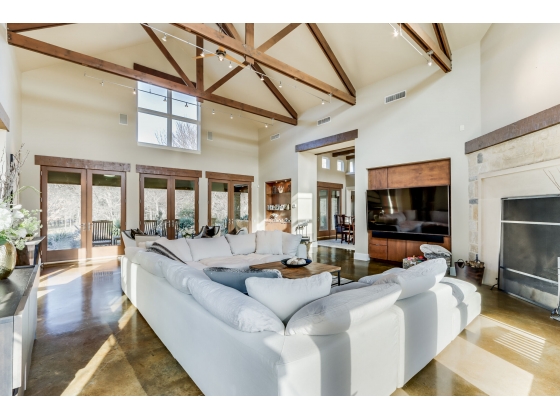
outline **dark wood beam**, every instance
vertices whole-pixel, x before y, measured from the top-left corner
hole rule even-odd
[[[133,63],[133,69],[145,73],[161,78],[180,84],[185,85],[184,81],[180,77],[176,76],[148,67],[142,65],[137,63]]]
[[[34,30],[44,29],[66,25],[70,25],[70,23],[7,23],[7,30],[18,33],[18,32],[22,32]]]
[[[354,148],[351,149],[342,151],[334,152],[332,154],[333,157],[342,156],[356,153]]]
[[[329,61],[334,70],[348,91],[352,96],[356,96],[356,91],[347,75],[343,69],[322,33],[316,23],[307,23],[307,25],[325,55]]]
[[[8,32],[8,43],[13,46],[25,49],[101,71],[126,78],[151,84],[204,99],[208,101],[257,115],[283,122],[293,125],[297,125],[297,120],[280,114],[265,110],[227,98],[207,93],[201,90],[163,78],[139,71],[83,54],[66,49],[31,38],[16,33]]]
[[[292,23],[289,24],[256,49],[262,53],[263,53],[269,49],[290,33],[300,25],[300,23]]]
[[[165,57],[179,75],[186,85],[194,88],[195,86],[184,72],[176,61],[169,52],[163,43],[160,39],[151,28],[141,24],[142,27],[150,37],[157,47]],[[201,59],[196,61],[202,61]]]
[[[297,119],[298,115],[294,108],[292,107],[273,82],[268,77],[264,77],[264,82],[265,84],[271,92],[283,106],[286,110],[292,117]],[[233,70],[215,83],[212,87],[216,89],[232,78],[234,76],[241,71],[241,67]],[[253,59],[249,57],[246,57],[247,60],[244,64],[246,65],[251,64],[255,71],[266,75],[265,71],[260,66],[257,62],[256,64]],[[237,32],[233,33],[233,31],[231,36],[238,40],[242,40]],[[227,25],[233,26],[231,23]],[[254,44],[254,38],[253,42],[252,47]],[[260,77],[257,73],[256,76]],[[246,34],[247,32],[247,26],[246,28]],[[254,26],[253,29],[254,32]]]
[[[121,172],[130,172],[131,167],[129,163],[111,162],[82,159],[70,158],[65,158],[39,155],[35,155],[34,161],[35,165],[60,167],[99,170],[107,170]]]
[[[191,33],[201,36],[207,40],[216,44],[220,45],[226,49],[241,55],[245,55],[253,58],[256,62],[326,94],[330,94],[334,97],[352,105],[356,104],[356,98],[346,92],[344,92],[297,69],[270,56],[246,45],[239,41],[217,31],[204,24],[188,23],[174,23],[172,24]]]
[[[451,50],[449,44],[444,28],[443,23],[432,23],[434,30],[439,46],[448,58],[451,60],[452,56]]]
[[[239,66],[236,66],[236,67],[217,81],[207,89],[206,90],[207,93],[212,93],[232,78],[243,70],[243,67]]]
[[[221,23],[217,25],[228,35],[228,36],[238,40],[241,41],[241,37],[237,31],[232,23]]]
[[[183,177],[196,178],[202,178],[202,171],[198,170],[193,170],[185,169],[154,166],[136,164],[136,173],[158,175],[166,175]]]
[[[0,102],[0,128],[9,132],[10,130],[10,119],[7,113],[3,107]]]
[[[465,154],[473,153],[492,146],[523,136],[560,124],[560,104],[498,129],[469,141],[465,143]]]
[[[295,146],[295,152],[302,152],[311,150],[326,146],[353,140],[358,138],[358,128],[347,132],[341,133],[327,137],[299,144]]]
[[[196,87],[200,90],[204,90],[204,60],[199,58],[196,62]],[[196,36],[196,43],[197,47],[195,55],[199,55],[203,50],[204,46],[204,42],[203,38]],[[203,102],[202,98],[197,98],[198,102]]]
[[[252,48],[254,48],[254,23],[246,23],[245,26],[245,44],[251,47]],[[254,64],[254,60],[250,57],[245,57],[247,62],[251,64],[251,65]]]
[[[401,23],[402,28],[422,50],[426,52],[433,51],[432,58],[434,63],[438,65],[445,73],[450,72],[452,69],[451,61],[442,50],[430,37],[422,28],[419,24],[413,23]]]
[[[205,174],[207,179],[220,180],[228,180],[242,182],[254,182],[254,176],[234,174],[206,171]]]
[[[346,160],[350,160],[355,159],[355,155],[348,155],[347,157],[346,155]]]

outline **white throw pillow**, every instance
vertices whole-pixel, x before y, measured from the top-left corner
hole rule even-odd
[[[135,255],[139,252],[145,252],[146,250],[142,248],[134,246],[128,246],[130,247],[125,247],[125,256],[130,260],[135,263],[134,259]]]
[[[299,244],[301,243],[302,235],[296,235],[285,232],[282,232],[282,253],[285,255],[290,255],[295,256],[297,252]]]
[[[398,300],[405,299],[427,291],[444,278],[447,268],[447,264],[444,258],[437,258],[416,265],[406,270],[395,272],[376,280],[374,284],[393,283],[399,284],[402,289],[402,293]]]
[[[229,244],[233,255],[247,255],[255,252],[256,248],[256,236],[255,232],[250,234],[233,235],[227,234],[225,237]]]
[[[162,261],[170,261],[167,257],[151,252],[137,252],[133,260],[133,261],[140,265],[143,269],[154,275],[158,277],[164,277],[162,266]]]
[[[269,309],[257,301],[234,289],[209,280],[193,279],[188,280],[188,287],[194,299],[204,308],[214,316],[228,325],[240,331],[249,332],[273,331],[279,334],[284,334],[284,325],[276,315]]]
[[[256,231],[256,254],[265,254],[282,255],[282,231]]]
[[[185,263],[193,260],[191,253],[190,248],[185,238],[181,238],[172,240],[165,238],[161,238],[153,243],[159,244],[166,248],[178,258]]]
[[[364,277],[359,280],[359,283],[363,283],[371,285],[372,284],[390,274],[396,273],[398,272],[405,271],[405,269],[397,267],[388,270],[382,273],[368,276]]]
[[[340,286],[336,286],[331,288],[330,295],[341,292],[351,290],[357,289],[370,286],[369,285],[369,284],[357,282],[352,282]]]
[[[183,293],[187,294],[191,294],[188,285],[188,280],[193,279],[210,280],[204,272],[179,262],[173,261],[168,261],[162,264],[162,271],[165,278],[174,288]]]
[[[274,312],[283,322],[287,322],[295,312],[310,302],[328,295],[330,291],[332,280],[332,275],[327,272],[300,279],[283,279],[279,278],[273,279],[252,277],[245,280],[248,294]]]
[[[226,257],[233,255],[229,244],[225,237],[221,236],[221,237],[208,238],[186,239],[192,254],[193,261],[198,261],[205,258]]]
[[[307,335],[331,335],[347,331],[354,326],[366,321],[385,311],[395,303],[401,292],[400,286],[393,283],[375,285],[333,294],[310,303],[295,313],[288,323],[286,329],[286,335],[302,334]]]

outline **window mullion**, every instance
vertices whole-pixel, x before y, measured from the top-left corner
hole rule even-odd
[[[168,137],[168,146],[172,148],[172,92],[171,90],[167,90],[167,99],[168,97],[167,106],[167,117]]]

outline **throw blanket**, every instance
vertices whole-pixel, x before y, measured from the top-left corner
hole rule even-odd
[[[147,249],[147,252],[152,252],[161,255],[165,256],[171,259],[179,262],[184,263],[184,261],[183,261],[167,248],[162,245],[158,243],[153,243],[151,247]]]

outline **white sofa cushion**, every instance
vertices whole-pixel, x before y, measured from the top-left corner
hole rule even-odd
[[[271,331],[284,335],[284,325],[276,315],[269,309],[254,299],[232,288],[208,280],[194,279],[189,279],[188,284],[189,290],[196,301],[209,312],[214,316],[233,328],[240,331],[254,333],[252,332]]]
[[[222,237],[190,239],[186,239],[190,248],[193,260],[193,261],[197,261],[208,258],[225,257],[229,257],[233,255],[229,244],[225,237],[221,236]]]
[[[194,268],[182,263],[174,261],[169,261],[165,262],[162,262],[162,268],[163,276],[174,288],[183,293],[187,294],[191,294],[188,285],[188,280],[193,279],[210,280],[203,271]]]
[[[477,287],[474,285],[465,281],[455,278],[445,277],[441,280],[440,284],[448,286],[452,289],[452,293],[454,300],[451,305],[455,307],[461,303],[470,299],[471,296],[477,291]]]
[[[256,236],[255,232],[250,234],[234,235],[227,234],[225,237],[229,244],[233,255],[244,255],[254,253],[256,249]]]
[[[332,275],[325,272],[311,277],[298,279],[275,279],[251,277],[246,279],[245,282],[249,296],[257,300],[275,313],[283,322],[287,322],[295,312],[310,302],[328,295],[330,291],[332,280]]]
[[[406,270],[395,272],[376,280],[374,284],[393,283],[399,284],[402,289],[402,293],[398,300],[405,299],[422,293],[428,290],[441,281],[445,276],[447,268],[447,264],[444,258],[437,258],[416,265]]]
[[[162,237],[154,242],[154,244],[158,244],[169,250],[172,254],[185,263],[193,260],[191,253],[190,248],[185,238],[181,238],[172,240]]]
[[[143,248],[134,246],[127,246],[129,247],[125,247],[125,255],[129,260],[134,261],[134,259],[135,255],[139,252],[143,252],[147,251]]]
[[[330,295],[310,303],[295,313],[289,321],[286,328],[286,335],[295,335],[299,334],[310,335],[330,335],[344,332],[357,325],[372,318],[391,307],[397,300],[401,292],[400,285],[393,283],[388,283],[360,288]]]
[[[140,265],[143,269],[156,276],[162,278],[164,277],[162,265],[163,261],[167,262],[170,261],[167,257],[154,253],[145,251],[138,251],[135,255],[132,261]]]
[[[282,253],[286,255],[290,255],[295,256],[297,253],[299,244],[301,243],[302,235],[297,234],[297,235],[285,232],[282,232]]]
[[[338,286],[332,287],[330,293],[331,295],[337,293],[349,290],[359,289],[360,288],[367,287],[370,285],[369,284],[357,282],[353,282]]]
[[[360,279],[359,282],[362,283],[369,284],[369,285],[373,284],[377,281],[390,274],[399,272],[404,271],[405,271],[405,269],[397,267],[396,267],[385,271],[385,272],[378,274],[367,276]]]
[[[256,236],[256,254],[271,254],[276,255],[283,254],[282,249],[282,231],[257,231]]]

